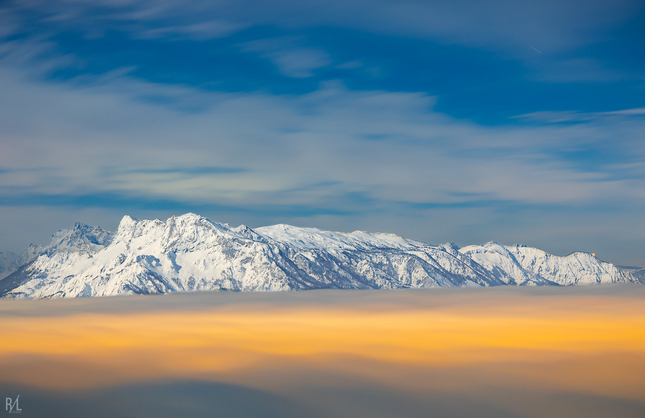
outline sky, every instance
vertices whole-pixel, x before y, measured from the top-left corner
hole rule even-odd
[[[0,1],[0,251],[22,252],[29,243],[45,244],[53,233],[81,221],[114,231],[124,214],[146,220],[193,212],[218,222],[255,227],[279,223],[341,231],[389,232],[434,244],[453,242],[461,246],[491,241],[534,246],[558,255],[585,250],[618,265],[645,266],[645,51],[645,4],[640,1],[418,1],[352,0],[298,1],[60,0]]]

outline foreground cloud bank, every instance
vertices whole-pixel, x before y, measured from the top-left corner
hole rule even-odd
[[[346,289],[380,289],[517,285],[572,285],[639,282],[635,276],[588,253],[574,253],[566,257],[557,257],[540,250],[520,245],[505,246],[492,242],[483,245],[460,248],[453,244],[435,246],[389,234],[360,232],[339,233],[282,225],[250,229],[244,225],[234,228],[191,213],[163,221],[157,220],[137,220],[125,215],[115,234],[79,223],[74,229],[59,231],[47,247],[31,247],[14,265],[23,264],[0,282],[0,295],[6,298],[39,298],[104,296],[124,294],[146,294],[209,290],[260,291],[284,291],[327,288]]]
[[[385,418],[403,416],[411,418],[440,417],[550,418],[557,415],[573,418],[637,417],[645,408],[645,316],[642,310],[645,286],[614,285],[577,287],[510,287],[364,292],[232,292],[184,293],[165,296],[14,301],[0,304],[0,390],[8,394],[19,393],[24,416],[75,417],[153,416],[158,417],[290,417]]]

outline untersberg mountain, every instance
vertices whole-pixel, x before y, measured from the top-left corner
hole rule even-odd
[[[599,260],[591,254],[578,252],[565,257],[558,257],[537,249],[519,245],[505,246],[492,242],[483,245],[460,248],[453,244],[431,245],[390,234],[360,232],[340,233],[282,225],[253,229],[243,226],[234,228],[194,214],[186,214],[163,222],[159,220],[136,220],[125,215],[116,233],[77,223],[73,229],[59,231],[47,247],[31,246],[21,257],[4,263],[15,271],[0,280],[0,298],[49,298],[102,296],[126,294],[147,294],[207,290],[254,291],[284,291],[329,288],[334,289],[378,289],[520,285],[572,285],[639,282],[635,276],[611,264]]]

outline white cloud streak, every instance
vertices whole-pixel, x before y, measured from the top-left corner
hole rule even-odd
[[[591,171],[581,171],[565,159],[553,158],[553,152],[602,147],[617,132],[628,137],[615,145],[636,164],[643,162],[644,150],[639,132],[644,132],[642,119],[564,126],[488,128],[457,120],[432,111],[433,99],[422,94],[371,91],[355,93],[334,82],[301,97],[254,94],[206,93],[182,87],[156,85],[122,77],[109,78],[104,83],[90,87],[70,83],[56,84],[28,81],[14,71],[0,71],[2,137],[0,167],[9,171],[1,176],[0,189],[5,195],[17,189],[34,193],[127,192],[138,195],[195,201],[234,204],[279,204],[321,205],[332,196],[360,193],[369,199],[415,203],[458,203],[468,201],[471,195],[526,203],[561,204],[590,202],[599,199],[634,199],[645,189],[642,178],[617,178],[600,166]],[[238,171],[188,174],[163,168],[228,167]],[[157,105],[144,100],[150,96],[167,97],[174,106]],[[185,112],[191,104],[200,111]]]
[[[330,56],[323,51],[317,49],[298,46],[302,42],[298,39],[289,37],[283,37],[281,38],[275,38],[255,40],[241,45],[242,50],[259,53],[262,56],[270,60],[277,66],[281,73],[289,77],[300,78],[312,77],[313,72],[311,71],[331,64]]]
[[[615,117],[621,118],[630,117],[645,117],[645,108],[632,108],[613,111],[601,112],[588,112],[566,111],[544,111],[536,112],[515,116],[512,118],[519,119],[523,119],[541,122],[551,123],[582,122],[605,119]]]
[[[93,30],[97,28],[118,27],[126,28],[134,33],[148,31],[150,24],[156,24],[160,33],[196,33],[201,31],[206,38],[251,25],[278,25],[286,28],[334,25],[355,28],[381,33],[438,39],[448,43],[499,48],[513,48],[517,53],[534,54],[526,48],[527,43],[547,54],[557,53],[606,39],[606,30],[629,20],[642,9],[642,3],[635,0],[555,1],[518,2],[511,0],[496,0],[483,3],[471,0],[459,0],[450,2],[409,0],[395,2],[384,0],[314,0],[305,2],[290,0],[257,1],[247,0],[191,1],[165,0],[83,0],[50,2],[45,0],[32,0],[28,2],[9,2],[4,10],[14,13],[37,11],[50,21],[58,20],[66,24]]]
[[[40,27],[43,36],[70,29],[86,33],[85,37],[101,37],[108,31],[119,31],[140,39],[188,39],[197,41],[225,37],[253,26],[268,26],[296,32],[315,27],[346,28],[378,34],[424,39],[451,45],[455,44],[492,51],[503,56],[521,60],[526,65],[533,80],[551,83],[583,82],[592,83],[636,79],[637,75],[611,68],[611,64],[595,57],[584,55],[581,48],[612,39],[612,30],[638,16],[643,9],[643,3],[636,0],[584,0],[518,2],[513,0],[498,0],[483,2],[472,0],[440,1],[342,0],[312,1],[276,0],[259,2],[255,0],[184,1],[174,0],[91,0],[57,1],[31,0],[27,2],[12,1],[0,8],[0,28],[0,36],[28,32]],[[330,64],[332,60],[325,51],[304,45],[298,48],[264,50],[263,55],[274,63],[285,76],[300,78],[310,77],[313,70]]]

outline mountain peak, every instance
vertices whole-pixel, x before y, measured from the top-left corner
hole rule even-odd
[[[118,229],[119,230],[123,228],[128,228],[137,223],[138,221],[137,219],[125,214],[119,224]]]

